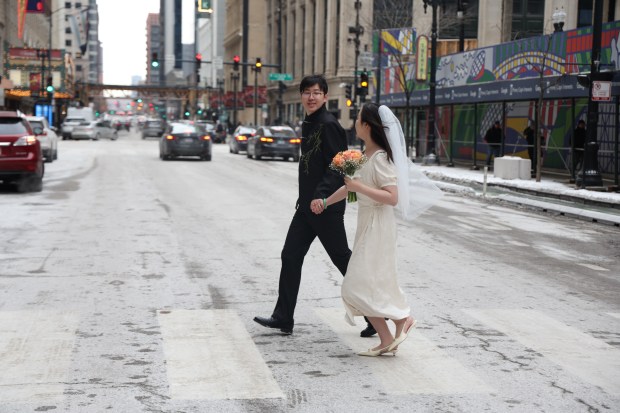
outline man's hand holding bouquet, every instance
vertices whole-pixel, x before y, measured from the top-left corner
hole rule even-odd
[[[330,168],[351,179],[354,175],[356,171],[360,169],[367,160],[367,158],[363,153],[358,150],[348,150],[337,153],[334,157],[330,165]],[[349,203],[357,201],[357,197],[355,192],[348,192],[347,199]],[[350,186],[350,183],[346,184]]]

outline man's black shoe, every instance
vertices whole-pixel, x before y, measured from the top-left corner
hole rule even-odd
[[[293,323],[285,323],[272,317],[268,317],[268,318],[256,316],[253,320],[259,324],[265,327],[277,329],[280,329],[281,332],[287,335],[292,334],[293,330]]]
[[[375,335],[377,333],[373,326],[369,323],[368,323],[366,328],[365,329],[361,331],[360,336],[363,337],[371,337]]]

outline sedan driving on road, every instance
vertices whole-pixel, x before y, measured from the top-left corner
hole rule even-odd
[[[87,122],[83,122],[73,128],[72,135],[72,139],[88,139],[92,140],[107,139],[116,140],[118,137],[118,133],[112,126],[110,120],[96,120],[98,121]]]
[[[42,133],[36,135],[37,139],[40,141],[42,152],[46,162],[52,162],[58,158],[58,138],[55,128],[51,128],[46,118],[41,116],[27,116],[26,118],[29,122],[33,130],[36,129]]]
[[[297,137],[295,131],[291,128],[287,126],[263,126],[258,128],[255,134],[248,139],[247,150],[247,158],[253,157],[258,160],[264,156],[273,157],[281,157],[285,159],[289,158],[296,162],[299,161],[300,153],[301,139]]]
[[[196,156],[205,161],[211,161],[212,157],[212,141],[210,136],[202,126],[196,124],[184,123],[171,123],[166,131],[160,139],[160,159],[167,160],[182,156]]]
[[[241,151],[247,151],[248,138],[254,135],[256,131],[254,128],[243,126],[238,126],[232,135],[228,140],[230,153],[234,153],[237,154]]]

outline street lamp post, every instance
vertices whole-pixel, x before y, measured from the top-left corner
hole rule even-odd
[[[427,152],[423,159],[424,164],[439,164],[439,159],[435,152],[435,109],[436,79],[436,65],[437,43],[437,8],[439,5],[439,0],[423,0],[425,14],[429,5],[431,6],[432,10],[431,43],[430,85],[429,86],[429,111],[427,124],[428,130],[428,139]]]
[[[603,184],[598,164],[598,151],[599,147],[597,142],[598,122],[598,101],[593,100],[593,94],[594,82],[600,79],[599,67],[601,59],[601,51],[603,8],[603,1],[595,1],[592,33],[591,62],[589,81],[589,92],[587,118],[587,142],[584,148],[584,154],[583,167],[581,175],[576,181],[576,187],[585,189],[588,186],[601,187]]]
[[[231,79],[233,83],[234,102],[233,115],[233,126],[236,127],[237,125],[237,86],[240,76],[238,73],[231,73]]]

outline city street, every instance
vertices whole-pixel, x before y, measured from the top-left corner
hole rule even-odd
[[[278,159],[258,161],[230,153],[227,145],[214,145],[211,163],[196,159],[160,160],[157,139],[142,140],[137,130],[119,133],[118,141],[60,141],[58,160],[47,165],[42,192],[19,194],[10,188],[0,187],[0,412],[354,412],[620,412],[620,233],[617,227],[531,211],[450,192],[412,226],[399,226],[399,278],[419,326],[394,357],[364,358],[355,354],[379,344],[378,338],[361,338],[362,318],[354,328],[345,323],[340,294],[342,278],[317,240],[305,260],[293,335],[287,337],[252,322],[254,315],[270,316],[277,297],[281,250],[296,200],[298,163]],[[345,219],[351,248],[355,230],[357,205],[348,205]]]

